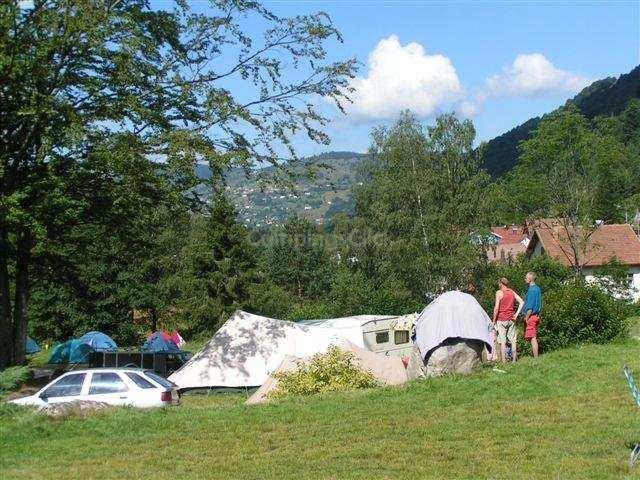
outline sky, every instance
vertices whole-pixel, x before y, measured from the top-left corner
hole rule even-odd
[[[332,113],[333,120],[326,130],[333,140],[330,146],[318,145],[301,136],[294,140],[300,154],[309,155],[331,150],[365,151],[370,143],[369,133],[373,126],[392,123],[402,109],[409,109],[428,124],[440,113],[451,111],[474,122],[477,130],[477,141],[488,140],[533,117],[555,109],[594,80],[626,73],[640,63],[640,0],[636,1],[454,0],[442,1],[390,0],[263,0],[264,5],[278,15],[290,16],[322,10],[329,14],[344,38],[343,44],[334,43],[327,45],[330,62],[355,56],[362,64],[352,84],[356,89],[346,116]],[[191,6],[197,10],[209,9],[207,1],[194,0]]]

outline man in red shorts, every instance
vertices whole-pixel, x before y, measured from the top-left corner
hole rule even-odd
[[[528,272],[525,277],[525,281],[529,286],[526,293],[524,305],[525,319],[525,329],[524,338],[530,341],[534,358],[537,358],[539,354],[539,347],[537,335],[537,330],[540,320],[540,316],[542,305],[542,293],[540,287],[535,283],[536,275],[534,272]]]

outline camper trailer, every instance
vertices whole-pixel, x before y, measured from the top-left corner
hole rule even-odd
[[[412,333],[418,313],[401,316],[386,316],[364,315],[334,319],[308,320],[299,321],[297,324],[319,329],[330,330],[337,337],[343,337],[364,348],[379,354],[389,356],[400,356],[409,355],[413,349]]]
[[[365,348],[379,354],[383,354],[389,356],[405,356],[410,355],[413,347],[412,334],[417,314],[413,314],[404,316],[373,320],[362,325]]]

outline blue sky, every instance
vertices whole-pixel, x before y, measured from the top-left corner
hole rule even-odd
[[[357,0],[263,0],[264,5],[279,15],[288,16],[322,10],[328,13],[344,37],[344,43],[329,45],[329,61],[354,56],[363,63],[354,84],[360,90],[347,118],[338,117],[327,130],[333,139],[330,147],[315,144],[303,138],[295,139],[299,152],[307,155],[329,150],[347,150],[364,151],[369,143],[369,131],[375,125],[391,122],[401,108],[410,108],[428,123],[438,112],[454,110],[473,120],[478,132],[478,140],[487,140],[508,130],[531,117],[550,111],[560,105],[591,81],[628,72],[640,62],[640,1],[519,1],[479,0],[475,1]],[[191,2],[195,9],[207,8],[206,1]]]

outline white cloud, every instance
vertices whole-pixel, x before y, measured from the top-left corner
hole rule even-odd
[[[460,116],[464,118],[468,118],[469,119],[475,117],[479,113],[480,107],[480,102],[474,101],[462,101],[456,108],[456,113]]]
[[[394,119],[401,110],[410,109],[419,117],[427,117],[440,108],[460,98],[463,90],[455,69],[449,58],[438,54],[428,55],[421,44],[412,42],[402,46],[396,34],[381,40],[370,54],[368,59],[369,69],[367,77],[356,77],[350,84],[356,90],[351,96],[353,104],[346,106],[351,118],[366,120]]]
[[[579,75],[557,68],[543,55],[538,53],[519,54],[511,65],[505,67],[501,74],[491,76],[486,81],[487,87],[490,94],[498,96],[503,95],[519,95],[532,96],[546,93],[567,92],[577,92],[589,83],[588,79]]]

